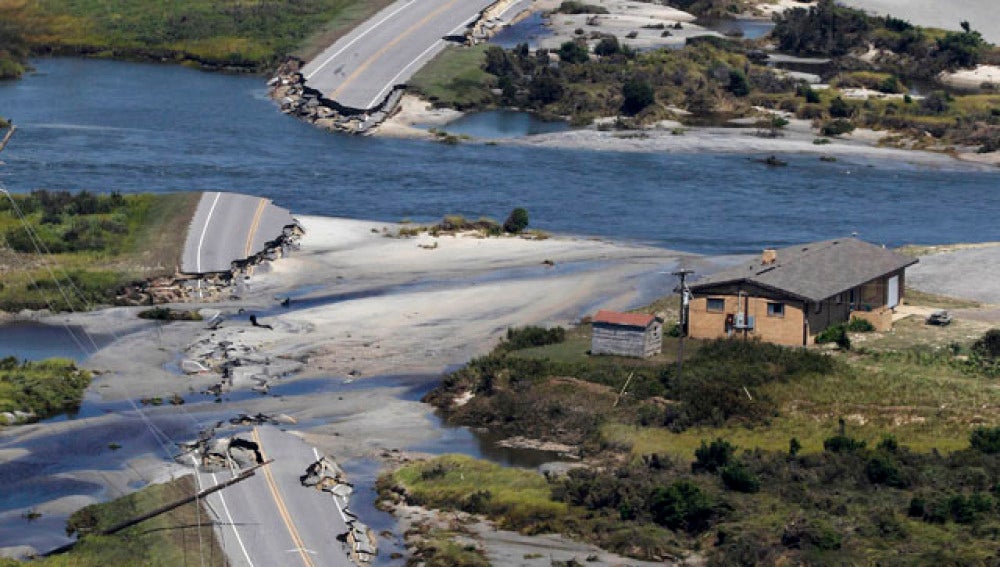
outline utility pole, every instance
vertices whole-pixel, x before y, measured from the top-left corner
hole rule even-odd
[[[687,334],[688,317],[685,307],[688,293],[686,283],[686,277],[695,271],[683,268],[671,273],[676,276],[681,280],[678,288],[679,296],[679,337],[677,359],[677,381],[679,382],[682,377],[684,353],[684,339]]]

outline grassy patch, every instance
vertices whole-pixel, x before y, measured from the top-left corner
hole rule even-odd
[[[483,44],[469,48],[454,46],[449,46],[413,76],[409,83],[412,88],[422,96],[436,105],[462,109],[478,107],[491,102],[492,96],[489,90],[495,78],[482,69],[487,44]]]
[[[81,542],[69,552],[22,564],[43,567],[104,567],[112,565],[140,565],[170,567],[185,565],[223,566],[227,564],[224,552],[215,540],[208,511],[197,504],[191,503],[110,536],[86,535],[90,531],[105,528],[191,494],[196,490],[192,476],[185,476],[165,484],[152,485],[132,494],[107,503],[88,506],[71,515],[67,530],[81,535]],[[15,562],[10,565],[23,565]]]
[[[505,467],[460,455],[446,455],[435,459],[406,466],[392,473],[391,482],[406,489],[409,503],[440,509],[456,509],[471,513],[484,514],[497,520],[502,528],[518,530],[532,527],[534,531],[547,531],[545,527],[566,515],[566,504],[550,501],[550,486],[543,476],[533,471]]]
[[[106,304],[114,300],[116,288],[135,280],[172,274],[177,270],[188,224],[200,198],[200,193],[184,193],[165,195],[106,195],[35,192],[29,195],[15,195],[14,198],[32,230],[49,254],[41,256],[36,253],[34,243],[8,201],[0,201],[0,272],[4,273],[0,287],[0,309],[10,311],[25,309],[84,310],[93,304]]]
[[[91,381],[91,372],[77,368],[71,360],[57,359],[35,362],[19,362],[12,356],[0,360],[0,412],[9,412],[20,411],[33,413],[38,420],[67,412],[72,412],[78,409],[84,392]]]
[[[259,71],[273,67],[282,57],[300,48],[314,52],[318,43],[336,38],[347,27],[369,16],[388,3],[382,0],[363,2],[356,0],[308,0],[297,2],[278,0],[256,0],[252,2],[214,2],[206,0],[183,0],[165,3],[124,0],[40,0],[36,2],[0,0],[0,9],[23,34],[33,50],[77,54],[176,61],[190,61],[209,66],[227,66]]]

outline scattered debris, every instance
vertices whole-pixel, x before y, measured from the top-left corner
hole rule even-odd
[[[242,261],[232,263],[231,271],[198,275],[177,273],[173,275],[143,280],[119,289],[115,302],[120,305],[151,305],[169,303],[212,302],[240,296],[246,290],[245,279],[253,274],[255,267],[267,261],[272,261],[285,256],[298,248],[303,229],[297,225],[291,225],[284,228],[281,236],[266,244],[264,250]],[[209,327],[219,322],[213,316],[209,321]]]
[[[307,468],[306,474],[299,478],[303,486],[312,487],[321,491],[330,493],[334,498],[339,509],[343,512],[349,531],[337,538],[349,545],[352,557],[358,564],[369,564],[377,554],[377,545],[374,532],[366,525],[357,520],[357,516],[348,509],[349,499],[353,491],[353,485],[346,480],[346,475],[336,462],[328,456],[324,456]]]
[[[950,324],[952,321],[952,317],[947,310],[936,310],[926,317],[926,324],[931,325],[945,326]]]

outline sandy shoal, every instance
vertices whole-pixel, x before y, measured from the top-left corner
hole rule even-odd
[[[218,377],[176,374],[179,353],[205,339],[230,339],[253,345],[262,354],[308,360],[302,376],[366,376],[392,374],[434,373],[487,351],[507,327],[531,324],[568,324],[596,308],[625,308],[669,290],[671,283],[661,272],[691,256],[658,248],[583,238],[555,237],[539,240],[511,237],[482,238],[471,234],[393,238],[399,227],[391,223],[306,216],[299,219],[307,231],[297,252],[258,271],[249,284],[251,295],[239,301],[206,306],[234,315],[237,310],[276,309],[279,298],[294,296],[292,307],[265,319],[275,330],[253,327],[243,318],[234,318],[217,331],[208,330],[203,323],[179,323],[137,328],[88,360],[88,366],[105,372],[97,378],[93,390],[106,400],[158,396],[207,388]],[[74,322],[99,330],[124,324],[137,310],[129,307],[73,316]]]

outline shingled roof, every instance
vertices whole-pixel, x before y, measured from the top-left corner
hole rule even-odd
[[[600,310],[594,317],[592,323],[601,323],[617,325],[640,327],[645,328],[654,321],[655,317],[649,314],[623,313],[605,310]]]
[[[720,272],[690,286],[692,292],[705,291],[709,288],[723,284],[746,282],[786,293],[800,299],[818,302],[882,276],[917,263],[917,259],[853,238],[843,238],[788,247],[777,250],[776,261],[766,265],[759,256],[748,263]]]

